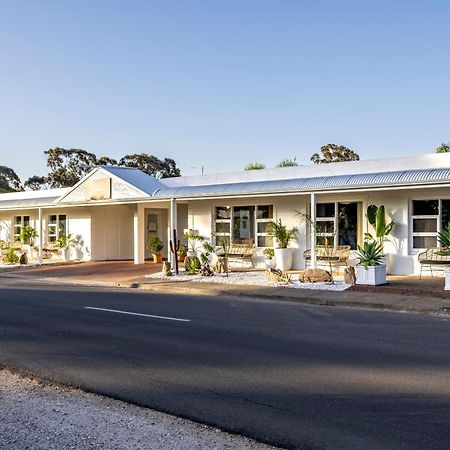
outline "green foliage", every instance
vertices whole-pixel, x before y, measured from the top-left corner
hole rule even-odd
[[[290,167],[298,166],[298,162],[297,164],[296,159],[295,157],[292,159],[285,159],[279,162],[276,166],[277,168]]]
[[[4,264],[15,264],[19,263],[20,258],[16,253],[15,249],[12,246],[8,248],[5,254],[3,254],[3,258],[2,259]]]
[[[25,244],[28,244],[32,246],[34,245],[35,240],[38,236],[37,230],[34,228],[28,225],[27,225],[23,227],[19,236],[20,240]]]
[[[189,229],[188,233],[183,234],[183,238],[188,240],[188,246],[189,250],[197,252],[201,247],[206,238],[205,237],[195,233],[194,230]]]
[[[247,164],[244,169],[247,171],[250,170],[259,170],[264,169],[267,167],[263,164],[258,162],[254,162]]]
[[[158,178],[164,178],[177,177],[181,175],[180,169],[178,169],[174,160],[169,158],[165,158],[162,160],[153,155],[142,153],[137,154],[129,154],[120,159],[118,164],[121,166],[136,168],[143,172]]]
[[[13,169],[5,166],[0,166],[0,193],[14,192],[23,190],[20,179]]]
[[[263,250],[263,254],[266,258],[267,259],[273,259],[274,257],[274,249],[272,248],[267,248]]]
[[[197,274],[201,267],[201,264],[199,259],[196,255],[192,257],[186,257],[185,262],[185,270],[188,275],[193,275]]]
[[[66,250],[76,244],[76,240],[73,237],[70,233],[66,235],[62,235],[57,239],[56,243],[59,248],[63,250]]]
[[[185,257],[187,254],[187,247],[184,243],[180,241],[179,245],[178,254],[180,256],[181,256]]]
[[[317,153],[313,154],[310,159],[314,164],[318,164],[338,162],[352,161],[356,161],[360,159],[358,154],[352,150],[346,147],[341,145],[332,144],[328,144],[320,148],[321,156]]]
[[[164,245],[160,238],[156,235],[149,235],[147,241],[147,247],[151,253],[155,255],[159,255],[163,249]]]
[[[436,149],[436,153],[449,153],[450,151],[450,142],[446,143],[443,143],[439,146]]]
[[[375,205],[370,205],[367,209],[366,216],[370,225],[374,228],[375,233],[375,237],[369,233],[365,233],[365,239],[372,240],[376,239],[378,243],[382,245],[383,241],[386,236],[390,235],[395,225],[394,221],[387,223],[386,218],[385,211],[385,207],[382,205],[378,207]]]
[[[365,270],[372,266],[377,266],[381,264],[383,249],[381,244],[374,240],[369,241],[365,240],[362,247],[358,245],[358,251],[357,255],[359,259],[359,263],[364,266]]]
[[[270,221],[270,230],[269,235],[273,236],[276,240],[279,248],[287,248],[291,240],[293,240],[297,231],[297,228],[288,229],[286,225],[283,225],[281,219],[276,220],[278,221]]]
[[[449,223],[446,228],[439,232],[437,238],[438,241],[442,248],[446,249],[450,249],[450,223]]]

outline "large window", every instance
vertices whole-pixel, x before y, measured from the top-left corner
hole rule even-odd
[[[15,216],[13,220],[13,238],[14,242],[20,242],[20,237],[23,227],[30,225],[30,216]]]
[[[270,223],[273,219],[273,205],[251,205],[249,206],[220,206],[215,208],[214,223],[216,234],[226,237],[234,243],[256,244],[257,247],[271,247],[273,244],[273,240],[269,233],[269,227]]]
[[[316,204],[316,244],[329,246],[340,245],[349,245],[353,249],[357,249],[358,237],[358,203],[336,203],[320,203]]]
[[[450,200],[444,199],[435,199],[431,200],[412,200],[412,249],[419,249],[433,248],[438,246],[437,238],[438,232],[447,227],[450,221]]]
[[[62,236],[67,236],[67,219],[66,215],[50,215],[48,219],[47,234],[49,243],[54,243]]]

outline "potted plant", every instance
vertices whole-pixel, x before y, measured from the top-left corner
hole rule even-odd
[[[386,265],[382,263],[383,259],[383,248],[381,244],[374,240],[365,240],[362,247],[358,245],[358,253],[359,263],[356,267],[356,284],[365,285],[377,285],[386,284]]]
[[[20,240],[23,244],[22,246],[24,251],[27,253],[29,259],[31,259],[33,255],[32,256],[32,251],[34,248],[35,240],[38,236],[37,230],[29,225],[27,225],[23,227],[19,236]]]
[[[184,262],[185,258],[187,255],[187,247],[184,243],[180,241],[178,252],[178,261],[180,262]]]
[[[440,248],[436,253],[437,255],[442,256],[450,256],[450,222],[446,228],[439,232],[437,238]],[[445,277],[445,290],[450,290],[450,269],[446,268],[444,271]]]
[[[188,232],[183,235],[183,238],[188,240],[188,244],[187,255],[185,256],[192,257],[197,256],[197,252],[201,249],[202,245],[205,240],[205,237],[198,234],[195,230],[189,229]]]
[[[148,238],[147,243],[147,247],[152,254],[154,264],[155,263],[161,263],[162,261],[162,253],[161,253],[164,247],[163,243],[159,237],[155,235],[150,235]]]
[[[75,241],[70,233],[66,235],[61,235],[57,240],[56,242],[57,246],[60,250],[60,253],[62,258],[65,262],[70,261],[70,248],[74,245]]]
[[[265,265],[267,269],[272,268],[274,268],[274,259],[275,253],[273,248],[267,248],[263,250],[263,254],[265,258]]]
[[[12,264],[10,265],[18,264],[20,260],[20,258],[17,254],[15,249],[11,244],[9,247],[5,248],[2,257],[2,262],[5,264]]]
[[[297,229],[295,227],[288,229],[286,225],[283,225],[281,219],[276,220],[278,221],[272,221],[270,224],[270,235],[274,237],[277,243],[277,248],[274,249],[275,260],[277,268],[284,272],[291,269],[292,265],[293,256],[291,251],[288,247],[290,242],[294,239]]]

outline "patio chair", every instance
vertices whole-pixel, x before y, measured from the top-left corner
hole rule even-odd
[[[327,246],[323,245],[316,245],[316,261],[319,263],[324,263],[329,265],[330,272],[332,273],[332,266],[340,267],[338,266],[347,267],[347,262],[350,255],[351,246],[347,245]],[[305,270],[311,263],[311,249],[304,250],[303,256],[305,260]]]
[[[430,248],[425,251],[418,254],[418,261],[420,265],[420,277],[421,279],[424,267],[427,267],[431,273],[431,276],[433,276],[433,266],[439,266],[444,268],[446,267],[450,267],[450,254],[442,248]]]

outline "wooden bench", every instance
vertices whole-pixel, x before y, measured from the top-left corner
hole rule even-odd
[[[450,268],[450,251],[442,248],[430,248],[425,251],[418,254],[418,261],[420,265],[420,278],[422,277],[422,273],[424,266],[428,266],[432,277],[433,275],[433,266],[438,266],[442,267],[449,266]]]
[[[319,263],[323,263],[328,264],[331,272],[332,272],[332,266],[343,266],[347,267],[347,262],[350,255],[351,247],[352,246],[346,245],[328,246],[320,245],[316,245],[316,261]],[[305,260],[305,270],[311,262],[311,249],[304,250],[303,256]]]
[[[254,266],[253,257],[255,252],[255,248],[254,244],[230,244],[228,251],[228,260],[249,261],[253,264],[251,265]],[[224,256],[224,250],[220,247],[216,249],[216,253],[218,257]]]

